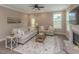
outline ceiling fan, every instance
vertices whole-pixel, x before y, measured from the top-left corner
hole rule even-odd
[[[35,6],[29,6],[34,8],[31,9],[36,9],[41,10],[39,9],[44,8],[44,6],[40,6],[37,4],[33,5]]]

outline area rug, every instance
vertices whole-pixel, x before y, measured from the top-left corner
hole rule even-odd
[[[35,39],[35,37],[33,38],[25,44],[24,45],[20,45],[16,48],[13,50],[16,51],[23,54],[48,54],[61,53],[65,53],[63,50],[63,46],[61,38],[60,38],[57,36],[47,36],[45,39],[44,43],[35,42],[36,37]]]

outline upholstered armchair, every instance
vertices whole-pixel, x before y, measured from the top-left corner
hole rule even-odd
[[[44,26],[40,26],[39,28],[39,32],[45,32],[45,30]]]
[[[46,30],[46,35],[54,35],[54,31],[53,26],[49,26],[47,32]]]

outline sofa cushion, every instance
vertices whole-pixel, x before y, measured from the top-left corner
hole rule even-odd
[[[35,31],[28,31],[30,32],[26,32],[19,40],[19,43],[23,44],[34,36],[35,36],[37,32]]]
[[[37,29],[34,27],[29,27],[30,32],[31,31],[35,31]]]

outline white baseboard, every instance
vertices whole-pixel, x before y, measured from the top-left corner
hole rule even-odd
[[[65,33],[64,33],[56,33],[54,34],[65,35]]]

